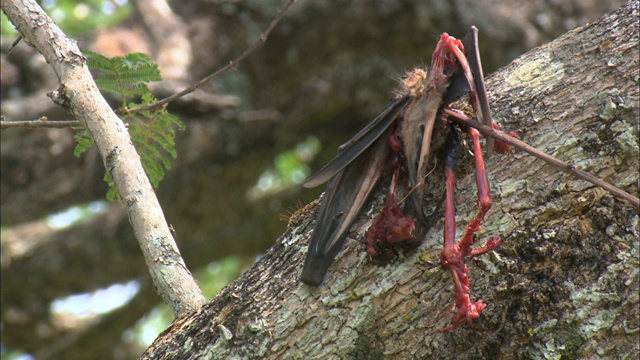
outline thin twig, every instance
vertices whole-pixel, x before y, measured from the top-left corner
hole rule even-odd
[[[18,37],[12,44],[7,51],[7,55],[20,43],[23,38],[24,37],[20,34]]]
[[[154,103],[129,109],[124,109],[118,110],[118,114],[125,114],[134,113],[156,109],[198,89],[202,85],[211,80],[216,78],[237,67],[241,61],[242,61],[257,49],[260,45],[266,41],[268,36],[279,22],[280,22],[286,12],[297,0],[290,0],[287,4],[277,15],[266,30],[261,34],[258,40],[257,40],[239,56],[228,64],[215,72],[207,76],[193,85],[173,95],[158,101]]]
[[[486,126],[459,113],[451,110],[445,110],[445,113],[456,122],[476,129],[485,136],[494,138],[514,147],[542,160],[555,167],[578,178],[589,182],[608,191],[614,195],[631,202],[633,206],[640,209],[640,199],[632,195],[617,187],[605,182],[597,177],[577,168],[575,165],[565,162],[534,148],[527,144],[519,140],[500,131],[496,131],[490,127]]]
[[[38,120],[16,121],[0,121],[0,129],[3,130],[10,128],[59,128],[78,127],[82,127],[81,122],[76,120],[60,121],[51,121],[39,119]]]

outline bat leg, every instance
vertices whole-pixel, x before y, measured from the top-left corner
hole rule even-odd
[[[474,147],[474,153],[478,154],[475,158],[476,180],[478,191],[478,202],[477,206],[478,212],[476,216],[466,227],[465,233],[459,243],[464,255],[470,257],[483,254],[494,249],[499,246],[501,241],[499,237],[494,237],[487,240],[486,245],[475,249],[471,249],[476,232],[481,228],[481,223],[492,204],[490,196],[490,187],[481,150],[479,139],[479,134],[476,129],[470,128],[469,132],[471,136]]]
[[[455,175],[458,151],[460,144],[459,134],[455,131],[451,131],[451,138],[448,142],[449,147],[445,165],[446,192],[445,203],[445,214],[444,247],[440,257],[442,266],[449,269],[454,282],[455,304],[457,311],[448,326],[439,330],[444,333],[456,328],[465,318],[470,325],[473,319],[478,318],[486,306],[481,300],[471,304],[469,297],[469,284],[468,269],[465,263],[465,258],[485,253],[494,249],[500,244],[500,238],[491,238],[483,248],[471,249],[476,232],[480,229],[480,224],[486,213],[491,208],[490,190],[479,139],[479,133],[474,129],[469,130],[473,142],[476,167],[476,179],[478,190],[478,213],[467,226],[462,238],[456,245],[455,203],[454,195],[455,187]]]

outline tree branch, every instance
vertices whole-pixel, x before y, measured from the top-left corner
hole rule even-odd
[[[82,55],[75,42],[68,38],[53,22],[34,0],[17,1],[8,0],[2,2],[2,9],[24,38],[42,53],[55,72],[61,84],[53,98],[65,109],[71,111],[91,134],[103,160],[105,166],[110,173],[124,203],[137,240],[142,250],[154,284],[161,297],[172,309],[176,315],[181,315],[200,306],[204,301],[204,297],[181,257],[180,253],[164,218],[162,210],[123,123],[111,109],[99,92],[86,65],[86,60]]]
[[[11,128],[63,128],[78,127],[82,126],[82,122],[75,120],[51,121],[47,120],[39,119],[37,120],[15,121],[6,121],[4,120],[0,121],[0,129],[3,130]]]

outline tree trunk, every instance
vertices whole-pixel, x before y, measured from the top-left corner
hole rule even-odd
[[[500,235],[503,241],[497,250],[469,261],[472,302],[481,299],[489,306],[472,325],[464,324],[447,334],[436,331],[448,324],[454,299],[450,275],[439,266],[439,252],[442,246],[442,219],[433,227],[421,247],[412,251],[397,246],[384,260],[370,258],[363,249],[363,234],[380,210],[382,191],[353,227],[344,248],[321,286],[313,288],[298,282],[314,217],[311,210],[300,211],[292,219],[292,225],[256,265],[199,310],[175,321],[140,358],[145,359],[248,358],[395,359],[420,358],[507,359],[630,357],[638,353],[639,310],[638,251],[639,246],[638,211],[629,204],[587,183],[575,179],[521,152],[493,156],[487,163],[495,204],[485,219],[479,239]],[[532,146],[571,163],[637,196],[638,192],[638,132],[639,100],[638,1],[629,2],[623,8],[527,53],[492,75],[487,83],[494,120]],[[459,178],[456,197],[459,235],[474,211],[476,189],[473,174]],[[433,181],[442,181],[443,176],[432,174]]]

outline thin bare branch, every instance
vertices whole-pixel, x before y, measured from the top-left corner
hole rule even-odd
[[[125,114],[134,113],[156,109],[194,91],[207,82],[220,76],[237,67],[242,61],[256,50],[261,44],[265,42],[268,36],[284,16],[286,12],[297,0],[289,0],[287,4],[277,15],[267,28],[254,43],[239,56],[233,60],[227,65],[202,79],[193,85],[173,95],[151,104],[137,107],[130,109],[122,109],[118,110],[118,114]]]
[[[11,128],[59,128],[82,127],[81,121],[73,120],[51,121],[40,119],[36,120],[16,121],[0,121],[0,129],[5,130]]]
[[[519,140],[500,131],[497,131],[489,127],[469,118],[458,112],[450,110],[445,110],[446,114],[457,123],[475,128],[485,136],[494,138],[536,157],[561,170],[578,178],[589,182],[608,191],[619,198],[629,201],[636,208],[640,209],[640,199],[628,193],[623,190],[604,181],[578,168],[574,165],[563,161],[534,148],[527,144]]]

